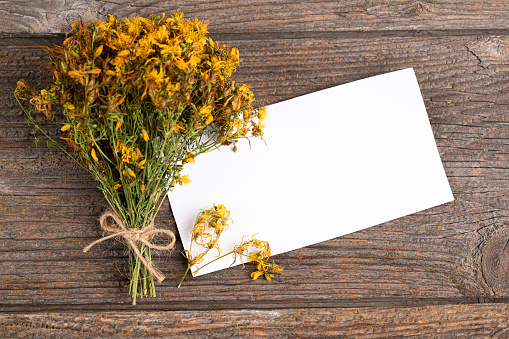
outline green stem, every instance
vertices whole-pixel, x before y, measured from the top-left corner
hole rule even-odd
[[[131,278],[130,287],[129,291],[133,299],[133,305],[136,305],[136,299],[138,292],[138,282],[140,267],[140,263],[139,258],[137,258],[134,254],[132,250],[130,250],[130,254],[134,259],[134,264],[133,269],[131,273]]]
[[[231,254],[235,252],[233,250],[229,252],[210,261],[197,269],[198,270],[194,272],[196,273],[199,270],[214,262],[223,258],[226,256]]]
[[[189,263],[188,262],[188,266],[178,286],[178,288],[180,288],[185,278],[191,267]]]
[[[69,153],[60,143],[51,137],[43,130],[42,129],[32,116],[31,113],[27,112],[22,105],[17,96],[15,96],[16,99],[18,103],[27,117],[29,121],[29,123],[33,125],[36,129],[37,131],[41,133],[49,140],[53,141],[58,148],[60,149],[70,157],[81,167],[87,171],[87,172],[92,173],[91,171],[75,158],[73,154]]]
[[[198,268],[195,272],[196,273],[201,269],[206,266],[224,257],[233,253],[235,252],[233,251],[231,251],[227,253],[214,259],[209,262]],[[191,268],[192,267],[189,262],[189,259],[188,262],[188,266],[178,286],[179,289],[181,286],[184,280],[184,279]]]

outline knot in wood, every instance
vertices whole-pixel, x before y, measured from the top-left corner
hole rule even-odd
[[[493,294],[500,295],[506,295],[509,291],[509,225],[496,231],[486,242],[482,252],[481,266],[483,277],[486,283],[492,290]]]
[[[430,4],[421,1],[417,1],[412,3],[411,3],[408,8],[408,13],[412,16],[423,16],[432,11]]]

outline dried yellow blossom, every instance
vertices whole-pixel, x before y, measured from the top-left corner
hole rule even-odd
[[[208,106],[201,107],[199,111],[199,114],[203,116],[206,116],[210,114],[212,110],[212,106],[208,105]]]
[[[259,110],[259,120],[260,122],[264,120],[266,118],[267,114],[267,108],[265,107],[260,107]]]
[[[175,66],[180,69],[180,70],[185,71],[188,69],[188,64],[180,58],[179,57],[175,57],[174,62]]]
[[[173,132],[176,133],[185,132],[186,130],[183,124],[181,123],[177,123],[172,129]]]
[[[94,148],[92,148],[91,153],[92,158],[97,162],[99,160],[96,154],[96,152]]]
[[[142,129],[142,135],[143,139],[147,142],[150,140],[149,136],[145,129]]]
[[[230,213],[223,204],[215,205],[215,203],[211,209],[201,210],[196,219],[195,224],[191,231],[191,243],[188,250],[182,252],[188,262],[188,267],[178,287],[180,287],[189,270],[194,267],[194,273],[213,261],[203,264],[204,258],[211,250],[215,249],[217,253],[216,260],[229,255],[233,255],[235,260],[239,257],[244,265],[242,258],[245,257],[250,261],[257,263],[257,271],[251,273],[251,278],[255,280],[262,276],[269,281],[274,277],[273,273],[277,273],[283,271],[277,264],[268,262],[271,254],[269,243],[264,241],[253,238],[249,240],[242,240],[241,245],[235,245],[231,252],[221,255],[221,250],[218,243],[220,235],[229,228],[229,223],[231,222]],[[193,244],[200,245],[203,249],[200,253],[193,252],[192,249]]]
[[[94,53],[96,57],[100,55],[101,55],[104,46],[102,45],[100,45],[95,51],[95,53]]]
[[[251,275],[252,280],[254,280],[258,279],[259,276],[263,274],[263,272],[259,271],[254,271],[256,272],[252,272]]]
[[[195,161],[194,156],[192,152],[188,152],[186,153],[186,157],[183,161],[182,164],[190,163],[194,163]]]
[[[65,108],[69,110],[74,110],[75,108],[76,107],[72,104],[68,102],[67,102],[63,105],[64,107]]]
[[[120,51],[118,54],[117,53],[118,57],[122,57],[126,56],[130,54],[130,51],[128,50],[124,50]]]
[[[181,184],[179,185],[190,183],[191,181],[188,176],[189,175],[185,175],[183,176],[179,176],[177,179],[177,183]]]
[[[127,172],[131,177],[136,178],[136,176],[134,172],[135,171],[133,171],[129,168],[127,168]]]

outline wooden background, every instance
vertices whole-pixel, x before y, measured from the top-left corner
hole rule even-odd
[[[509,337],[509,188],[509,0],[487,1],[450,0],[424,1],[235,0],[223,1],[93,1],[0,1],[0,337],[29,337],[192,336],[196,337],[257,336],[295,337],[318,336],[375,338],[408,336],[429,338]],[[17,79],[23,78],[40,88],[49,82],[45,53],[33,46],[61,43],[71,23],[80,17],[86,20],[104,19],[108,13],[119,17],[176,11],[208,21],[212,37],[240,50],[241,62],[236,78],[252,86],[260,106],[355,80],[408,67],[415,69],[441,156],[456,201],[330,241],[280,255],[276,259],[286,269],[271,283],[249,280],[249,270],[235,268],[187,280],[182,289],[175,288],[185,269],[179,241],[176,250],[155,258],[168,279],[157,286],[158,298],[143,299],[133,307],[126,291],[126,257],[123,244],[111,242],[103,243],[84,255],[81,248],[100,236],[97,219],[107,204],[91,178],[59,151],[42,146],[35,148],[23,115],[12,96]],[[168,203],[158,217],[158,223],[176,230]]]

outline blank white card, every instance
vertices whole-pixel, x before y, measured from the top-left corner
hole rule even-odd
[[[193,182],[176,188],[168,195],[184,248],[189,249],[191,228],[200,209],[210,208],[214,204],[224,204],[231,213],[234,224],[221,236],[220,245],[223,253],[229,252],[246,235],[269,241],[273,254],[289,251],[337,237],[451,201],[453,197],[436,145],[414,71],[410,68],[361,80],[315,92],[268,106],[264,140],[240,140],[235,154],[229,146],[196,157],[196,163],[184,166],[184,174],[188,174]],[[233,260],[228,256],[200,270],[199,275],[229,267]],[[203,263],[215,258],[216,252],[211,251]]]

